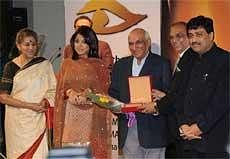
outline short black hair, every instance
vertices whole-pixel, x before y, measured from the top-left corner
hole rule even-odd
[[[76,24],[78,20],[85,19],[89,21],[90,23],[90,27],[92,27],[93,23],[91,19],[89,17],[82,15],[84,16],[80,16],[75,19],[74,23],[74,26],[75,30],[77,26],[75,24]]]
[[[188,34],[188,30],[195,29],[196,29],[200,27],[204,28],[208,34],[212,32],[214,33],[213,20],[211,18],[203,16],[200,15],[200,16],[195,17],[189,20],[188,24],[187,22],[187,26],[186,29]]]

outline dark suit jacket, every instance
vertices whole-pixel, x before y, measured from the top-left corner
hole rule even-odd
[[[167,125],[165,117],[161,115],[157,116],[153,116],[152,114],[145,114],[136,112],[138,135],[140,145],[146,148],[157,148],[161,147],[166,146],[167,142]],[[112,81],[109,90],[109,94],[113,97],[125,103],[129,103],[130,99],[128,83],[128,77],[132,75],[132,68],[133,56],[129,56],[121,59],[115,64],[112,73]],[[152,78],[152,87],[164,91],[166,91],[169,86],[171,75],[169,63],[160,56],[155,54],[149,53],[148,57],[147,57],[139,76],[150,75]],[[118,116],[118,134],[119,148],[123,147],[126,139],[128,130],[126,117],[123,113]]]
[[[201,56],[194,52],[193,53],[197,55],[193,60],[194,60],[185,91],[185,95],[176,105],[177,114],[179,125],[186,124],[192,124],[197,123],[202,132],[202,140],[196,140],[186,141],[184,144],[186,148],[191,149],[195,149],[200,152],[209,153],[215,153],[217,154],[226,151],[229,133],[229,69],[229,53],[218,47],[214,44],[212,48]]]
[[[171,84],[169,89],[166,95],[158,101],[157,100],[157,105],[160,113],[163,114],[167,114],[175,111],[175,107],[173,105],[176,99],[180,97],[178,96],[183,96],[185,92],[184,91],[187,86],[187,84],[190,72],[192,68],[193,60],[194,56],[195,57],[194,53],[191,52],[191,48],[189,48],[184,54],[181,58],[177,66],[177,68],[173,76]]]
[[[191,52],[191,48],[184,53],[184,54],[181,58],[174,73],[170,87],[170,88],[164,97],[157,101],[157,105],[159,110],[159,113],[167,116],[168,123],[169,127],[169,136],[168,136],[171,142],[174,142],[176,138],[177,140],[182,138],[179,136],[179,132],[176,117],[176,112],[175,103],[180,100],[184,98],[185,94],[185,90],[186,90],[190,72],[191,72],[192,67],[194,59],[196,56],[195,54]]]

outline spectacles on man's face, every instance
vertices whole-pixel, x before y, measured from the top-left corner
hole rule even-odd
[[[174,36],[170,36],[170,40],[175,40],[173,39],[177,40],[181,40],[179,39],[184,38],[186,37],[186,34],[184,33],[178,33]]]
[[[141,46],[146,42],[143,40],[138,40],[135,42],[130,42],[128,43],[130,47],[135,46],[133,45],[137,46]]]

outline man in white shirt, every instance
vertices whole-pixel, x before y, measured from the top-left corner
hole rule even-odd
[[[130,95],[129,91],[128,78],[131,76],[144,76],[148,75],[151,79],[151,88],[159,89],[166,92],[170,83],[171,75],[170,66],[167,60],[160,56],[152,53],[149,49],[150,48],[151,40],[148,32],[141,28],[136,28],[129,33],[128,40],[129,49],[131,53],[131,56],[121,58],[121,59],[114,64],[112,72],[111,82],[109,90],[109,95],[124,103],[130,103]],[[122,113],[118,114],[118,138],[119,148],[123,150],[123,155],[128,159],[165,159],[165,147],[168,143],[167,136],[168,130],[166,121],[166,117],[162,115],[154,116],[153,114],[154,106],[154,102],[145,103],[137,108],[140,111],[124,114]]]

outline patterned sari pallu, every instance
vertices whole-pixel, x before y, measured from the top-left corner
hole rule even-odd
[[[7,158],[12,159],[20,158],[18,159],[33,158],[35,159],[40,158],[46,158],[48,151],[46,120],[45,113],[39,113],[29,109],[17,108],[6,104],[5,125]],[[17,70],[10,70],[8,75],[13,77],[7,81],[13,80],[13,83],[4,83],[4,81],[1,82],[1,88],[10,88],[7,90],[13,98],[18,99],[22,101],[33,103],[38,103],[44,98],[48,99],[49,103],[53,103],[55,94],[56,84],[56,79],[53,71],[52,66],[48,61],[43,58],[35,58],[27,64],[22,68],[16,67],[14,61],[8,64],[14,66],[9,68],[17,68]],[[16,72],[13,76],[9,73]],[[6,79],[8,77],[3,77]],[[12,90],[9,89],[12,88]]]

